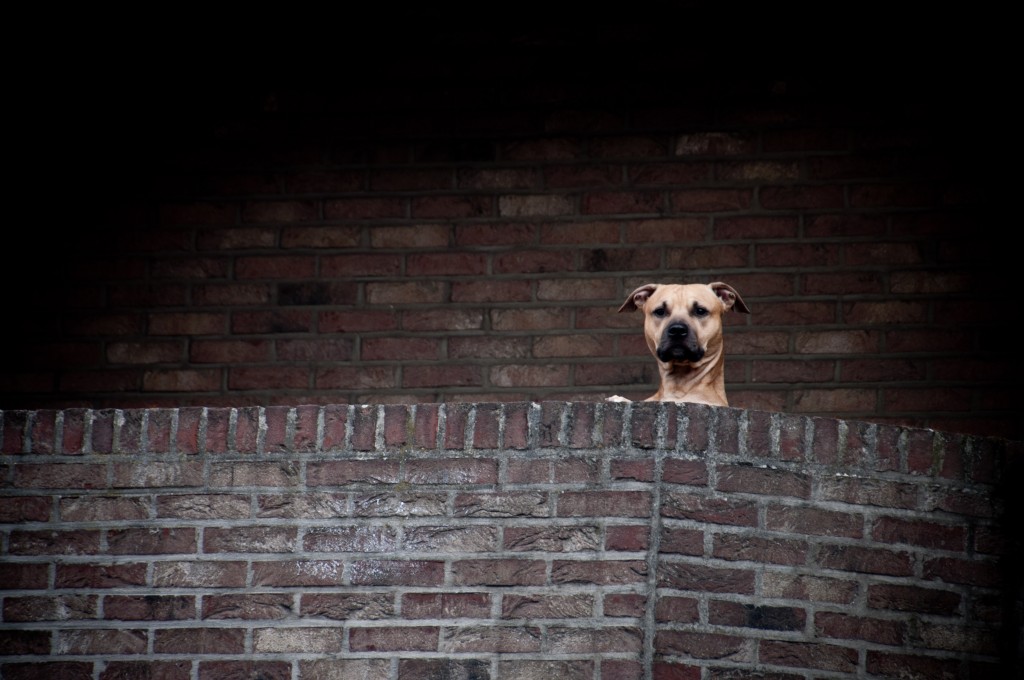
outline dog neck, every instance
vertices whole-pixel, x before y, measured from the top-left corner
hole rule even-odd
[[[724,384],[724,355],[720,348],[716,353],[709,352],[699,363],[667,363],[659,362],[660,384],[659,390],[647,401],[676,401],[728,406]]]

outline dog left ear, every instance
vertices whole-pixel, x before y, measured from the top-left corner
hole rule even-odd
[[[628,296],[623,304],[618,311],[619,313],[627,311],[634,311],[640,308],[643,304],[650,296],[659,285],[651,283],[640,287],[636,289]]]
[[[743,301],[738,292],[729,285],[722,282],[713,282],[708,285],[723,303],[726,309],[749,314],[750,310]]]

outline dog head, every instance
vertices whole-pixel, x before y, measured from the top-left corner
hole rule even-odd
[[[729,310],[750,313],[737,291],[725,283],[716,282],[709,284],[647,284],[634,290],[620,308],[619,312],[641,309],[645,316],[644,331],[648,346],[657,359],[664,364],[688,363],[697,364],[710,352],[715,356],[721,355],[722,346],[722,314]]]

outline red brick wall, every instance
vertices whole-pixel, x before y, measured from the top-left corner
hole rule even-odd
[[[754,313],[727,319],[727,386],[733,406],[816,416],[850,418],[1019,438],[1019,354],[1006,333],[1014,255],[999,230],[998,144],[986,136],[999,116],[977,74],[958,77],[967,55],[929,51],[929,69],[916,71],[892,49],[812,50],[808,35],[791,42],[772,32],[771,47],[751,57],[733,32],[728,47],[652,17],[574,32],[565,24],[521,25],[468,34],[437,25],[429,35],[396,33],[389,16],[389,41],[410,50],[384,54],[371,38],[332,41],[330,64],[359,64],[361,78],[335,71],[314,86],[288,79],[180,81],[155,77],[136,88],[98,88],[68,141],[55,123],[44,138],[68,143],[33,159],[48,172],[34,175],[30,214],[4,237],[5,338],[11,344],[0,365],[0,407],[263,406],[276,403],[396,403],[645,397],[655,392],[655,366],[640,336],[640,318],[614,313],[630,290],[646,282],[727,281],[738,289]],[[800,69],[782,60],[798,44]],[[689,7],[683,25],[700,20]]]
[[[850,421],[691,405],[545,402],[118,410],[4,411],[0,436],[0,674],[4,679],[152,677],[190,679],[530,680],[557,677],[597,680],[764,677],[994,678],[1019,665],[1020,573],[1019,501],[1009,493],[1020,468],[1021,448],[1004,440]]]

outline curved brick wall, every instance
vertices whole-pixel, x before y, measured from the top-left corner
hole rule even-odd
[[[884,425],[692,405],[547,402],[118,410],[6,411],[2,419],[0,676],[5,680],[101,678],[345,680],[597,680],[766,678],[991,678],[1015,665],[1020,595],[1010,503],[999,490],[1020,469],[1020,443]]]

